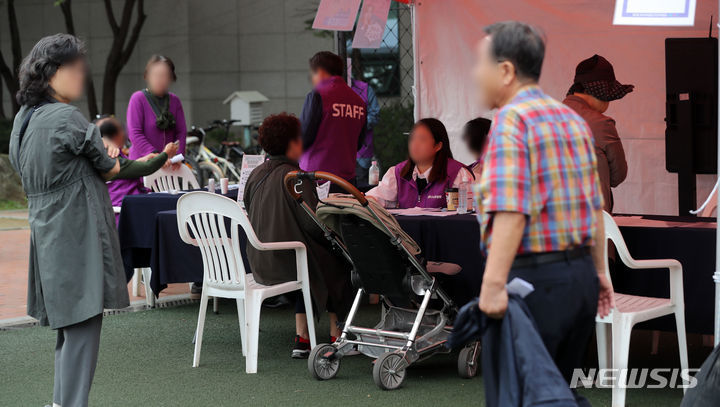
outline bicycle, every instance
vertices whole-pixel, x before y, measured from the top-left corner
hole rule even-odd
[[[227,140],[230,134],[230,126],[240,120],[214,120],[206,128],[192,126],[186,141],[186,160],[195,174],[199,184],[205,186],[210,178],[220,179],[227,178],[232,182],[238,182],[240,178],[240,167],[244,153],[239,142]],[[206,137],[208,132],[221,127],[225,132],[221,150],[217,152],[205,145]]]

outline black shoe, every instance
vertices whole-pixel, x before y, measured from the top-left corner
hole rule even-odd
[[[262,305],[264,307],[273,309],[276,308],[281,308],[286,306],[290,304],[290,300],[284,295],[280,295],[278,296],[272,297],[265,300]]]
[[[309,341],[304,342],[299,335],[296,335],[294,342],[294,346],[292,352],[291,357],[297,359],[307,359],[309,355],[311,347]]]

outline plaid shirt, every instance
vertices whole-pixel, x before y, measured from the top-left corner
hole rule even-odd
[[[484,160],[484,168],[474,195],[480,198],[478,216],[481,227],[483,251],[487,251],[492,239],[492,217],[495,212],[518,212],[526,215],[526,226],[518,253],[558,251],[592,244],[596,221],[595,210],[603,208],[603,204],[591,132],[584,120],[568,107],[546,95],[537,85],[523,88],[509,104],[496,111]]]

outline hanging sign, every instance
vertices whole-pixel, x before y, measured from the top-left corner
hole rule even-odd
[[[361,0],[321,0],[312,28],[320,30],[348,31],[352,31],[360,6]]]
[[[693,26],[694,22],[696,5],[696,0],[616,0],[616,4],[614,16],[613,24],[618,25],[672,26]]]
[[[353,48],[368,48],[375,49],[379,48],[382,43],[383,36],[387,22],[391,0],[365,0],[360,15],[352,45]]]

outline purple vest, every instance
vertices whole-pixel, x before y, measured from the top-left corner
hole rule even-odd
[[[135,179],[118,179],[106,182],[112,206],[121,206],[123,198],[128,195],[141,194],[147,193],[148,191],[144,186],[141,178]],[[116,224],[119,220],[119,214],[116,214]],[[120,153],[122,157],[127,158],[124,154]]]
[[[360,134],[366,121],[366,104],[345,82],[341,76],[334,76],[323,81],[317,85],[315,89],[320,95],[323,105],[322,119],[314,142],[303,155],[300,161],[300,167],[306,171],[328,171],[350,181],[355,177],[356,156]]]
[[[442,181],[436,181],[426,186],[422,191],[418,191],[415,180],[409,180],[401,176],[402,169],[409,164],[407,160],[395,166],[395,174],[397,182],[398,196],[398,207],[403,209],[416,207],[425,208],[444,208],[447,206],[445,194],[445,190],[452,186],[460,170],[465,167],[463,164],[453,159],[449,159],[447,166],[447,178]]]
[[[357,158],[372,158],[374,153],[373,138],[373,131],[370,129],[366,129],[366,131],[364,143],[360,150],[357,153]],[[352,80],[352,90],[356,92],[361,98],[367,106],[368,102],[368,88],[369,86],[366,82],[358,80]]]

